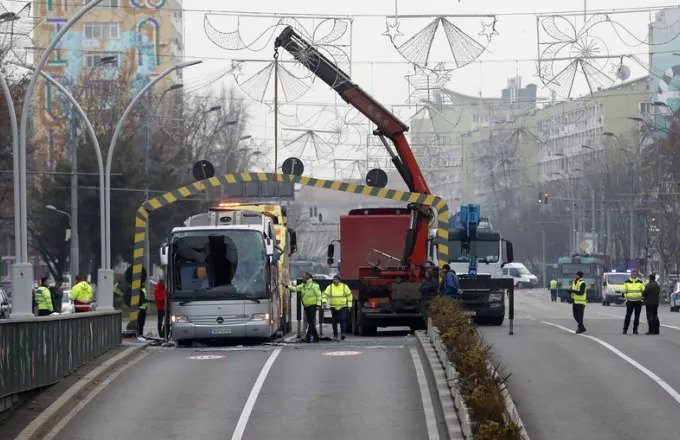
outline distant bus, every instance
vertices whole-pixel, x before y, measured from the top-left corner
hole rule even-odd
[[[562,302],[571,302],[570,295],[571,286],[576,276],[577,272],[583,272],[585,281],[587,286],[587,302],[602,302],[602,278],[607,269],[603,258],[592,256],[572,256],[570,257],[560,257],[557,264],[558,288],[558,296]]]

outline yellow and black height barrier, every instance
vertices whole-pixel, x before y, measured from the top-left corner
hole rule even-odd
[[[386,188],[380,188],[332,180],[319,179],[308,177],[274,173],[250,172],[242,173],[228,174],[213,177],[184,186],[155,198],[146,201],[138,208],[135,223],[135,230],[133,252],[130,321],[136,321],[139,309],[142,269],[146,228],[149,213],[182,199],[202,192],[211,187],[219,187],[228,184],[254,182],[290,182],[302,185],[354,194],[410,203],[416,203],[433,207],[437,210],[438,242],[438,258],[440,267],[448,262],[448,240],[449,206],[441,197]]]

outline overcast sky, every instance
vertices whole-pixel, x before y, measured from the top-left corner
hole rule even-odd
[[[204,59],[204,63],[185,72],[185,86],[198,83],[217,71],[223,71],[231,64],[230,59],[272,59],[272,44],[265,44],[261,51],[229,51],[219,48],[208,39],[204,30],[204,18],[208,13],[215,28],[225,32],[240,29],[244,39],[253,39],[276,22],[275,18],[242,18],[239,23],[235,17],[214,15],[220,12],[258,12],[262,13],[335,15],[355,17],[352,26],[352,79],[379,100],[394,109],[403,119],[408,120],[415,110],[403,106],[409,96],[405,75],[413,73],[413,67],[399,54],[386,36],[381,35],[386,29],[386,15],[394,15],[395,0],[348,0],[340,1],[298,0],[291,2],[268,0],[184,0],[185,17],[185,56]],[[398,5],[398,15],[419,14],[432,15],[497,14],[497,31],[484,54],[471,64],[451,72],[446,87],[468,95],[498,96],[510,77],[521,76],[524,84],[541,82],[536,74],[537,42],[537,14],[567,11],[583,11],[584,0],[535,0],[513,1],[503,0],[453,1],[449,0],[413,1],[401,0]],[[654,19],[654,11],[610,15],[612,19],[630,31],[631,35],[618,36],[611,26],[591,33],[596,39],[594,44],[601,53],[616,54],[639,54],[646,60],[647,44],[636,44],[636,39],[645,39],[649,22]],[[273,138],[273,115],[270,109],[248,99],[253,123],[251,130],[253,137],[259,141]],[[587,0],[587,9],[593,11],[672,6],[668,0]],[[318,82],[298,102],[332,104],[337,100],[326,84]],[[489,18],[450,18],[452,22],[481,43],[487,38],[478,34],[482,29],[482,21],[491,22]],[[452,62],[445,35],[440,29],[434,40],[429,60]],[[413,19],[401,18],[399,31],[403,32],[402,42],[422,29],[432,18]],[[321,108],[285,106],[282,111],[305,119]],[[253,62],[244,64],[241,81],[267,64]],[[644,68],[627,59],[623,62],[631,68],[633,78],[646,74]],[[618,61],[610,60],[602,68],[610,76]],[[317,126],[304,128],[329,128],[329,122],[316,121]],[[583,17],[571,18],[577,29],[583,24]],[[550,91],[540,86],[538,95],[549,98]],[[283,137],[289,140],[300,134],[288,130]],[[578,84],[573,96],[584,93],[583,84]],[[553,67],[558,70],[565,65],[559,62]],[[223,81],[232,83],[227,75]],[[271,100],[271,93],[264,95]],[[354,139],[346,143],[358,143]]]

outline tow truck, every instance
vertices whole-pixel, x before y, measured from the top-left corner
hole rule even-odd
[[[478,323],[488,323],[494,325],[502,325],[505,315],[505,291],[513,288],[514,284],[513,279],[502,275],[502,269],[504,265],[513,261],[513,247],[511,242],[503,239],[499,231],[493,229],[489,219],[480,217],[480,205],[471,204],[461,206],[459,214],[451,218],[449,234],[449,264],[459,277],[460,293],[459,298],[467,314]]]
[[[340,273],[353,292],[354,297],[351,318],[354,334],[373,335],[379,327],[398,325],[416,328],[425,326],[419,290],[426,264],[437,260],[430,251],[434,249],[429,236],[429,223],[434,219],[431,207],[423,204],[411,203],[405,208],[385,208],[355,209],[340,218]],[[282,48],[340,95],[342,99],[363,114],[377,127],[374,132],[384,145],[396,169],[411,192],[431,194],[428,186],[405,136],[408,127],[388,110],[351,80],[349,76],[289,26],[284,29],[275,41],[275,50]],[[328,248],[329,263],[333,263],[335,250],[332,242]]]

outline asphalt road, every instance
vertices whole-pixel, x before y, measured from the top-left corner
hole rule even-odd
[[[511,375],[509,389],[532,440],[610,439],[615,440],[671,440],[680,438],[680,314],[670,312],[667,306],[660,307],[661,336],[649,336],[642,334],[648,330],[643,309],[638,335],[621,335],[625,308],[620,306],[605,307],[596,303],[587,304],[584,323],[588,331],[583,335],[572,334],[576,326],[571,315],[571,304],[551,303],[546,289],[516,291],[515,336],[509,336],[507,322],[501,327],[482,327],[482,333],[487,343],[492,344],[497,358]]]
[[[140,438],[147,439],[297,439],[301,440],[369,438],[379,440],[445,439],[441,410],[432,397],[435,391],[427,377],[418,377],[415,362],[421,362],[416,340],[405,332],[393,332],[374,338],[348,337],[346,341],[311,344],[296,343],[265,346],[215,346],[196,348],[154,348],[151,354],[118,377],[85,407],[78,416],[61,431],[56,438],[66,440],[92,439],[111,440]],[[426,410],[420,392],[424,385],[434,409]],[[428,422],[434,433],[428,436]]]

